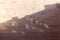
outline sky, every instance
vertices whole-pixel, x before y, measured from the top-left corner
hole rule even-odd
[[[60,1],[60,0],[0,0],[0,23],[3,22],[4,22],[11,19],[11,18],[16,16],[20,18],[24,17],[25,15],[29,15],[36,12],[40,11],[44,9],[44,5],[50,4],[59,3]]]

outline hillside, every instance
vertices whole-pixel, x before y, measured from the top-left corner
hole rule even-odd
[[[9,40],[7,39],[12,40],[55,40],[53,39],[58,40],[59,40],[60,36],[59,37],[60,26],[59,28],[60,24],[60,17],[59,19],[60,15],[59,12],[60,14],[60,4],[53,4],[51,5],[47,5],[45,6],[45,10],[40,11],[30,15],[26,15],[25,17],[18,19],[20,18],[14,17],[12,19],[0,24],[0,39],[5,40]]]

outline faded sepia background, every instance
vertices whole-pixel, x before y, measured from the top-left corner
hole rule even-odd
[[[18,16],[20,18],[26,15],[30,15],[31,14],[39,11],[44,9],[44,5],[49,4],[59,3],[60,1],[58,0],[0,0],[0,23],[8,20],[15,16]]]

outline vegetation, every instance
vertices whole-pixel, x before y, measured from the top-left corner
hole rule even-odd
[[[59,15],[60,11],[60,8],[59,10],[60,4],[51,4],[53,5],[48,5],[44,6],[47,8],[45,10],[35,13],[36,14],[26,15],[25,17],[18,19],[20,18],[14,17],[10,20],[9,20],[6,22],[0,24],[0,39],[3,40],[59,40],[60,36],[59,35],[60,29],[59,25],[60,27],[60,17],[59,19],[60,13]]]

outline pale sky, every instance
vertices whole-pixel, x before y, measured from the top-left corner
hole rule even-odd
[[[18,16],[20,18],[26,15],[30,15],[31,14],[39,11],[44,9],[44,5],[49,4],[59,3],[60,1],[60,0],[0,0],[0,23],[8,20],[15,16]]]

